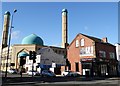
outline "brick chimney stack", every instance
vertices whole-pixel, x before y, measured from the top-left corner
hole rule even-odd
[[[105,44],[106,43],[108,42],[107,37],[103,37],[105,38],[102,38],[102,40]]]

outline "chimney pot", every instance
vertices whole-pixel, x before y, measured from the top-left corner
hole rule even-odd
[[[106,43],[108,42],[107,37],[103,37],[105,38],[102,38],[102,40],[105,44]]]

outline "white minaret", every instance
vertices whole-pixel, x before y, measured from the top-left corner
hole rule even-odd
[[[2,41],[1,45],[3,46],[1,46],[2,48],[7,47],[8,35],[9,28],[10,16],[10,12],[8,11],[6,11],[4,15],[4,19],[3,28],[2,37]]]
[[[67,39],[68,41],[68,36],[67,31],[68,33],[67,28],[67,22],[68,24],[67,19],[67,13],[68,13],[67,9],[63,9],[62,12],[62,48],[67,48],[67,43],[68,45],[67,41],[68,43]]]

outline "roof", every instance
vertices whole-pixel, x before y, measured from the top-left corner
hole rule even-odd
[[[103,42],[101,39],[94,37],[83,34],[80,34],[87,37],[96,42]]]
[[[35,34],[30,34],[32,35],[26,36],[24,39],[23,37],[22,44],[32,44],[43,45],[43,41],[40,37]]]
[[[70,44],[68,47],[71,46],[71,45],[74,41],[79,35],[82,35],[89,38],[97,43],[102,43],[108,45],[110,45],[115,46],[111,44],[107,42],[108,43],[103,42],[103,40],[95,37],[86,35],[81,33],[77,34],[77,35],[74,39]]]

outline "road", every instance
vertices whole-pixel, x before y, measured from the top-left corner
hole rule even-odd
[[[60,77],[62,76],[54,77],[44,77],[36,76],[32,78],[32,77],[25,74],[24,74],[22,78],[19,76],[21,75],[15,74],[11,75],[8,75],[8,77],[6,81],[5,82],[5,78],[3,78],[3,85],[1,86],[62,86],[60,85],[65,86],[97,86],[95,85],[100,86],[120,86],[120,78],[100,78],[98,77],[94,78],[78,77]]]

